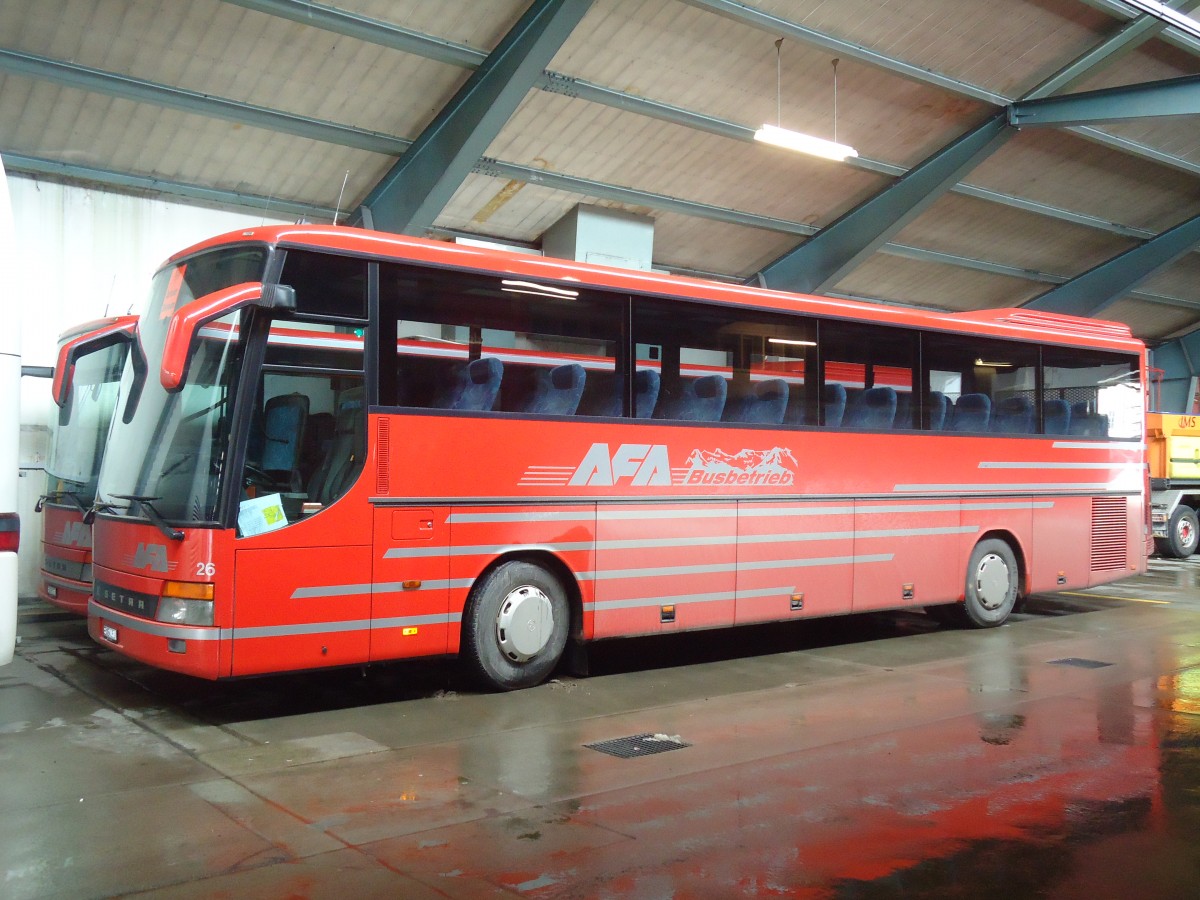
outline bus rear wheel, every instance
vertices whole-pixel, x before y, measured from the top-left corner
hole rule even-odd
[[[1009,544],[999,539],[988,539],[979,542],[972,551],[967,568],[964,603],[961,611],[968,623],[976,627],[995,627],[1004,623],[1012,612],[1017,602],[1019,588],[1019,569],[1016,558]]]
[[[1196,551],[1199,534],[1196,512],[1189,507],[1181,504],[1176,506],[1169,520],[1166,540],[1156,541],[1159,550],[1163,555],[1178,559],[1186,559]]]
[[[565,648],[570,624],[570,611],[562,586],[555,576],[533,563],[513,561],[502,564],[485,575],[473,588],[464,616],[463,654],[472,673],[488,688],[507,691],[533,686],[544,680],[555,668]]]

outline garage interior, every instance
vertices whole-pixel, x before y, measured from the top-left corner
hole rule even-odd
[[[52,406],[47,375],[60,331],[91,318],[137,311],[153,269],[169,254],[211,234],[272,223],[328,223],[892,305],[953,312],[1018,307],[1122,322],[1153,351],[1152,410],[1195,413],[1200,366],[1200,39],[1193,0],[1154,5],[1126,0],[487,0],[195,0],[18,0],[0,5],[0,149],[13,203],[24,307],[19,648],[0,678],[0,755],[10,767],[0,844],[5,896],[858,897],[914,896],[1193,897],[1200,880],[1200,560],[1150,559],[1148,574],[1097,590],[1036,596],[1002,629],[957,632],[912,611],[611,643],[595,647],[588,677],[563,672],[537,688],[502,696],[476,692],[451,661],[208,684],[137,665],[91,643],[84,623],[36,600],[38,515]],[[764,124],[847,143],[858,154],[835,162],[756,141]]]

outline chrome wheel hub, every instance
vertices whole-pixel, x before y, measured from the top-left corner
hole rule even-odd
[[[995,610],[1003,604],[1009,592],[1010,582],[1009,567],[1003,558],[993,553],[988,553],[979,562],[975,580],[976,595],[984,608],[988,610]]]
[[[502,601],[497,618],[497,639],[501,650],[507,658],[514,662],[524,662],[534,657],[548,645],[554,627],[553,608],[550,600],[544,592],[532,585],[524,585],[511,591]]]

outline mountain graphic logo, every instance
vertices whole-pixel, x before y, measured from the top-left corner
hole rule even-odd
[[[798,464],[790,449],[775,447],[769,450],[743,449],[736,453],[729,453],[722,450],[693,450],[688,459],[686,474],[684,484],[739,485],[761,485],[784,486],[793,484]]]

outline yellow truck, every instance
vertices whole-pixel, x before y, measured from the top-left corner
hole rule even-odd
[[[1198,538],[1197,511],[1200,507],[1200,415],[1181,415],[1151,412],[1147,417],[1147,446],[1150,475],[1152,531],[1156,548],[1160,555],[1183,559],[1195,553]]]

